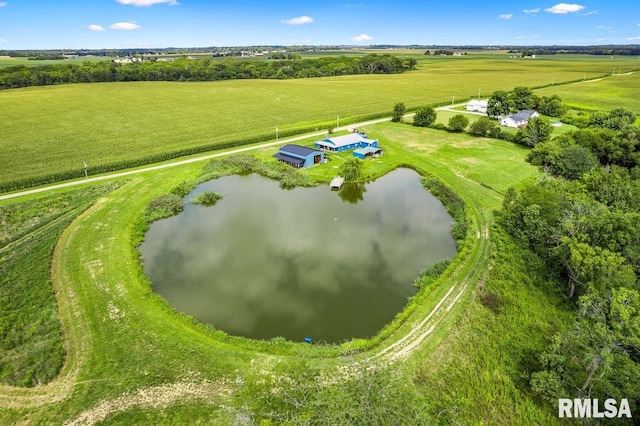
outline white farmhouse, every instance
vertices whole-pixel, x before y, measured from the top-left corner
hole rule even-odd
[[[531,110],[523,110],[518,113],[509,115],[504,117],[500,117],[500,125],[502,126],[515,128],[524,127],[528,124],[529,119],[538,117],[540,115],[537,111]]]
[[[466,105],[466,110],[469,111],[473,111],[477,112],[486,113],[487,112],[488,102],[487,100],[470,100]]]

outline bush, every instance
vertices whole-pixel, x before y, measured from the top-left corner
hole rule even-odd
[[[422,288],[429,285],[435,281],[447,268],[451,263],[451,259],[441,259],[441,260],[431,265],[427,268],[422,270],[420,273],[420,277],[414,281],[414,285],[418,288]]]
[[[405,104],[401,102],[397,103],[394,107],[391,121],[394,122],[401,122],[406,110]]]
[[[216,204],[218,200],[222,199],[222,195],[215,192],[204,192],[193,197],[190,201],[191,204],[200,204],[206,206],[212,206]]]
[[[436,120],[437,116],[435,109],[432,107],[425,107],[418,109],[414,116],[413,123],[414,126],[424,127],[428,127],[434,124]]]
[[[492,119],[488,117],[482,117],[470,125],[469,133],[479,136],[486,136],[496,128],[498,128],[497,122]]]
[[[165,194],[160,196],[155,199],[147,206],[146,213],[149,222],[172,216],[181,212],[184,207],[182,198],[174,194],[170,193],[171,194]]]
[[[455,132],[463,132],[469,124],[469,120],[462,114],[457,114],[449,119],[448,125],[449,129]]]

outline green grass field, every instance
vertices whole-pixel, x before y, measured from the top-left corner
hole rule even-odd
[[[0,118],[3,129],[0,135],[0,187],[8,189],[11,182],[22,182],[22,186],[45,180],[82,176],[83,161],[88,164],[90,173],[99,168],[104,171],[110,164],[114,169],[140,163],[141,159],[151,162],[188,150],[210,149],[226,144],[275,138],[276,125],[282,136],[303,130],[335,126],[339,115],[341,125],[374,115],[390,113],[395,102],[404,102],[409,109],[428,104],[448,104],[454,96],[458,101],[480,94],[486,96],[498,89],[511,89],[516,86],[540,86],[568,81],[600,76],[607,73],[611,65],[622,67],[629,65],[627,58],[606,59],[586,57],[562,59],[556,57],[532,60],[470,56],[421,58],[418,70],[398,75],[368,75],[296,80],[244,80],[204,83],[176,83],[154,82],[85,84],[28,88],[0,92]]]
[[[276,424],[275,412],[297,422],[325,419],[322,414],[374,415],[399,421],[419,410],[423,424],[557,424],[556,411],[529,392],[527,370],[533,368],[549,337],[568,323],[571,310],[554,294],[554,284],[534,255],[521,249],[492,225],[506,188],[539,178],[539,171],[524,161],[529,149],[508,142],[386,122],[364,129],[379,140],[385,156],[364,162],[364,178],[375,178],[398,166],[407,166],[439,179],[464,200],[469,231],[457,257],[439,279],[421,292],[395,320],[371,340],[326,347],[279,341],[257,342],[225,335],[176,312],[150,289],[132,243],[138,221],[150,200],[202,175],[202,162],[140,174],[81,214],[61,233],[50,263],[32,272],[41,279],[50,270],[60,324],[67,356],[58,377],[31,389],[0,385],[0,424],[125,424],[136,423],[159,424],[201,423],[222,424]],[[616,60],[621,67],[633,65],[629,58],[554,57],[531,61],[496,56],[421,58],[419,71],[396,76],[361,76],[311,80],[198,83],[134,83],[44,87],[1,92],[0,185],[19,176],[37,176],[82,165],[126,159],[262,134],[262,127],[275,130],[274,116],[281,131],[332,123],[338,113],[343,120],[390,109],[399,100],[411,107],[477,94],[478,85],[485,95],[496,89],[549,84],[550,79],[580,80],[585,72],[594,77]],[[330,163],[301,171],[304,178],[327,183],[346,156],[334,155]],[[45,229],[37,252],[24,245],[17,269],[28,269],[29,260],[51,248],[57,234]],[[23,214],[27,224],[32,211],[19,199],[0,202],[3,207]],[[275,147],[255,151],[257,157],[271,163]],[[25,332],[22,338],[38,346],[38,332]],[[15,289],[16,301],[29,299],[26,287]],[[42,314],[57,309],[50,296]],[[15,303],[11,308],[14,315],[29,307]],[[42,196],[29,196],[34,203],[48,203]]]
[[[456,403],[462,408],[455,419],[465,422],[497,424],[519,417],[547,423],[550,417],[546,408],[537,406],[526,392],[513,366],[523,352],[538,350],[543,339],[518,339],[525,346],[511,358],[504,349],[512,339],[503,331],[532,316],[544,329],[554,328],[562,308],[524,302],[540,296],[526,286],[514,286],[499,276],[488,278],[485,272],[492,258],[505,258],[493,268],[504,268],[520,257],[509,248],[497,252],[490,242],[492,211],[500,207],[502,190],[537,176],[538,170],[524,162],[527,149],[506,142],[414,127],[406,124],[383,123],[366,129],[380,140],[385,156],[365,163],[364,174],[372,178],[400,165],[409,166],[442,180],[464,199],[466,205],[470,231],[462,250],[443,276],[412,302],[411,308],[383,332],[384,339],[374,338],[374,349],[358,355],[335,356],[366,345],[357,341],[334,348],[279,342],[257,343],[224,335],[173,311],[163,299],[153,294],[137,262],[137,254],[131,247],[132,227],[149,201],[186,181],[197,177],[202,166],[196,164],[140,175],[85,212],[63,233],[54,254],[52,268],[61,322],[67,341],[68,358],[59,377],[49,384],[29,390],[0,385],[0,423],[14,423],[28,419],[33,423],[92,422],[104,420],[107,425],[132,420],[145,422],[180,423],[199,419],[226,424],[246,415],[257,421],[268,418],[270,408],[297,411],[285,401],[276,406],[272,398],[260,399],[273,392],[273,380],[300,380],[300,389],[315,383],[318,377],[343,377],[356,363],[396,365],[398,374],[379,376],[374,387],[390,397],[412,392],[420,396],[424,416],[435,420],[445,403]],[[473,401],[459,402],[463,394],[472,395],[480,382],[451,372],[451,362],[442,362],[443,350],[435,350],[447,341],[445,348],[473,345],[476,350],[456,354],[457,360],[472,369],[481,353],[501,352],[501,360],[494,360],[486,374],[502,376],[501,382],[486,393],[486,398],[496,401],[499,417],[485,411],[488,401],[475,411]],[[486,318],[486,311],[472,289],[483,291],[484,286],[503,295],[505,306],[519,299],[518,315],[498,321]],[[356,409],[355,400],[348,398],[350,388],[363,383],[348,375],[338,383],[327,382],[312,395],[319,401],[338,397],[345,411]],[[322,182],[335,174],[335,161],[302,172]],[[435,312],[434,333],[420,337],[420,321]],[[412,349],[402,345],[404,335],[421,344]],[[315,374],[296,379],[301,366]],[[459,396],[452,395],[453,387],[443,386],[439,378],[450,380]],[[269,159],[274,150],[262,149],[257,156]],[[491,333],[497,340],[477,339],[478,334]],[[396,356],[406,356],[406,362],[395,363]],[[458,323],[466,309],[466,320]],[[384,410],[398,409],[391,404]]]

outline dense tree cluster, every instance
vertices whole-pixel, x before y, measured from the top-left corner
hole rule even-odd
[[[343,56],[298,60],[294,59],[271,61],[230,58],[219,60],[209,58],[197,60],[182,57],[171,61],[148,60],[124,64],[119,64],[113,61],[85,62],[79,65],[73,64],[58,64],[35,67],[25,66],[14,66],[0,69],[0,85],[2,89],[70,83],[112,82],[119,81],[206,81],[236,79],[286,79],[361,74],[385,74],[398,73],[415,68],[417,62],[413,59],[405,60],[389,55],[370,54],[362,57],[351,57]]]
[[[502,91],[495,91],[488,100],[487,115],[491,117],[496,117],[503,116],[523,110],[535,110],[544,115],[555,117],[559,117],[566,113],[566,108],[563,104],[559,96],[556,95],[539,97],[533,93],[532,89],[525,87],[516,87],[512,92]]]
[[[518,190],[510,189],[506,195],[498,223],[511,235],[546,261],[548,268],[556,274],[561,285],[558,290],[575,304],[575,320],[573,326],[555,336],[547,350],[540,357],[539,370],[532,375],[531,387],[552,402],[561,397],[629,399],[633,411],[640,408],[640,298],[638,279],[640,271],[640,128],[632,125],[636,116],[625,110],[596,114],[592,128],[574,131],[536,144],[528,157],[531,162],[545,168],[541,181]]]

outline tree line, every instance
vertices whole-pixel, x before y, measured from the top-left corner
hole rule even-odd
[[[554,405],[561,398],[628,399],[633,413],[640,409],[640,205],[640,130],[633,112],[620,108],[609,111],[595,111],[581,116],[579,129],[554,137],[550,120],[543,116],[529,120],[527,126],[514,133],[502,131],[494,117],[481,117],[468,127],[468,119],[461,114],[451,117],[447,126],[435,124],[436,112],[432,107],[424,107],[417,110],[413,125],[461,132],[467,130],[470,134],[498,138],[530,146],[527,161],[542,168],[543,173],[537,182],[507,191],[496,224],[545,264],[551,280],[555,283],[558,298],[571,306],[574,314],[573,324],[550,338],[548,349],[539,355],[535,370],[529,372],[531,389]],[[555,117],[567,115],[567,110],[558,96],[536,97],[529,88],[516,88],[512,92],[498,91],[489,100],[489,115],[499,116],[523,109],[535,109]],[[402,102],[394,106],[392,121],[401,122],[406,109]]]
[[[506,194],[498,222],[513,238],[543,260],[558,286],[557,293],[574,307],[574,320],[572,325],[551,338],[547,350],[539,355],[538,368],[531,376],[531,388],[553,404],[560,398],[602,398],[628,399],[633,411],[640,409],[640,290],[638,279],[640,272],[640,129],[635,125],[636,115],[622,108],[607,112],[593,112],[585,128],[531,144],[528,161],[543,168],[543,175],[537,182],[516,190],[512,188]]]
[[[209,81],[235,79],[280,79],[303,78],[361,74],[392,74],[414,69],[417,63],[414,58],[402,60],[391,55],[370,54],[362,57],[353,57],[341,56],[312,59],[297,59],[272,61],[231,58],[216,60],[210,58],[200,59],[178,58],[172,61],[145,60],[138,62],[119,64],[114,61],[84,62],[80,64],[59,64],[40,66],[13,66],[0,69],[0,89],[4,89],[72,83],[112,82],[135,81]]]

